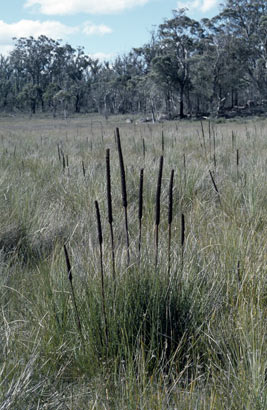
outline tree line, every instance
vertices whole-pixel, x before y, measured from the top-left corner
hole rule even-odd
[[[15,47],[7,57],[0,56],[0,111],[5,112],[28,111],[32,114],[39,112],[50,112],[54,115],[85,112],[97,112],[104,115],[140,113],[151,116],[154,121],[162,117],[171,119],[198,116],[213,116],[267,112],[267,0],[226,0],[220,13],[211,19],[207,18],[197,21],[187,16],[185,8],[173,11],[172,16],[154,29],[149,42],[141,47],[132,49],[129,53],[118,57],[112,62],[98,60],[86,55],[82,47],[74,48],[70,45],[44,36],[15,39]]]

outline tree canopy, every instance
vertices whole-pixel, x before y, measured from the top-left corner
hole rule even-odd
[[[163,114],[169,118],[209,115],[213,116],[258,113],[265,112],[267,108],[267,5],[265,0],[227,0],[219,14],[211,19],[204,19],[199,22],[187,16],[185,9],[175,10],[171,18],[165,20],[152,32],[150,42],[138,48],[134,48],[127,54],[118,57],[112,62],[101,62],[86,55],[82,47],[74,48],[68,44],[44,36],[15,39],[15,47],[7,57],[0,56],[0,110],[7,111],[51,112],[55,115],[71,112],[98,112],[106,116],[118,113],[136,113],[151,114],[155,120]]]

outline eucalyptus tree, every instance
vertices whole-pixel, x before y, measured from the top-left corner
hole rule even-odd
[[[113,71],[111,66],[109,62],[105,62],[101,63],[98,59],[92,59],[92,57],[89,61],[89,66],[87,72],[87,82],[90,86],[90,95],[92,103],[92,108],[96,111],[103,115],[107,118],[109,114],[113,114],[113,109],[114,105],[112,101],[111,94],[112,96],[111,88],[111,84],[113,80]]]
[[[191,71],[191,67],[195,61],[194,56],[198,47],[199,39],[202,33],[202,29],[200,23],[186,16],[184,8],[177,11],[173,11],[173,18],[167,20],[159,26],[158,32],[159,44],[158,53],[152,62],[152,68],[155,74],[156,79],[158,78],[164,89],[167,101],[169,100],[172,93],[178,93],[180,105],[179,110],[180,119],[185,116],[184,105],[186,94],[189,90],[192,82]]]
[[[66,75],[66,83],[65,87],[68,91],[73,97],[74,103],[74,109],[76,113],[79,113],[83,104],[83,100],[85,96],[86,90],[86,84],[84,75],[85,71],[89,65],[89,57],[85,55],[83,47],[79,47],[75,50],[74,48],[73,50],[71,58],[68,59],[65,67]]]
[[[10,54],[10,61],[14,68],[15,74],[17,78],[17,93],[22,92],[24,88],[24,94],[33,96],[38,94],[38,98],[30,97],[31,103],[30,103],[32,112],[35,112],[35,106],[38,100],[40,101],[43,107],[43,100],[42,95],[50,81],[51,66],[53,62],[53,52],[59,44],[58,42],[43,35],[41,35],[36,39],[31,36],[27,38],[23,37],[16,40],[14,49]]]
[[[255,92],[263,98],[267,98],[267,5],[266,0],[226,0],[224,9],[218,17],[222,23],[226,26],[234,39],[236,44],[236,54],[246,71],[247,79],[252,85],[251,90]]]
[[[47,87],[43,95],[43,98],[46,105],[48,109],[52,111],[53,115],[53,117],[56,117],[57,109],[59,105],[60,101],[57,96],[57,95],[60,90],[60,89],[59,85],[53,82],[51,82]]]
[[[153,71],[153,61],[159,54],[160,43],[159,42],[158,35],[155,29],[151,32],[151,38],[149,42],[138,48],[134,48],[133,51],[139,60],[140,64],[142,65],[142,69],[138,78],[137,86],[139,90],[140,99],[139,100],[139,109],[145,113],[150,110],[154,119],[157,111],[158,112],[162,111],[166,107],[163,107],[163,103],[165,99],[164,91],[157,80],[155,71]]]
[[[112,87],[113,89],[114,99],[116,106],[116,111],[121,113],[130,112],[135,112],[143,106],[144,93],[142,87],[142,81],[145,68],[143,60],[135,50],[131,50],[129,53],[120,57],[116,58],[112,66],[113,74],[114,72],[113,79],[114,78]]]
[[[13,72],[9,57],[5,57],[0,55],[0,105],[1,109],[6,110],[12,110],[14,103],[15,94],[13,78]]]
[[[196,63],[193,68],[193,90],[197,97],[197,106],[201,107],[202,112],[206,110],[216,116],[221,113],[223,113],[226,106],[232,107],[238,104],[238,93],[247,85],[245,71],[242,62],[242,58],[238,52],[238,41],[229,31],[228,27],[222,23],[220,17],[217,16],[212,19],[204,19],[201,21],[203,33],[199,46],[199,50],[196,56]]]
[[[23,108],[26,107],[24,106],[29,107],[31,115],[36,113],[36,109],[39,102],[42,101],[42,91],[40,87],[36,84],[28,83],[25,85],[17,96],[17,101],[19,105]]]

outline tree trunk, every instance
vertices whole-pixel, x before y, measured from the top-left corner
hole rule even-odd
[[[181,119],[185,117],[184,112],[184,88],[182,85],[180,92],[180,114],[179,112],[180,119]]]
[[[168,91],[165,99],[165,100],[167,115],[168,119],[170,120],[172,116],[172,112],[170,98],[170,94]]]
[[[33,99],[31,101],[31,114],[35,114],[36,112],[36,101],[37,100]]]
[[[189,116],[192,117],[193,111],[191,100],[190,96],[190,92],[188,88],[186,99],[187,97],[187,104]]]
[[[234,90],[232,87],[231,92],[231,109],[233,109],[234,105]]]
[[[151,108],[152,118],[152,122],[155,123],[156,122],[155,111],[154,110],[154,106],[152,102],[151,104]]]
[[[80,113],[80,98],[79,94],[76,95],[75,104],[75,113]]]

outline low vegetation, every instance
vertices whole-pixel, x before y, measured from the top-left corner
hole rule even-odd
[[[0,213],[0,245],[1,299],[0,334],[2,348],[0,356],[0,409],[263,409],[267,407],[266,371],[267,233],[266,141],[267,122],[263,120],[240,122],[170,122],[162,124],[127,124],[119,116],[104,121],[97,117],[86,116],[67,120],[23,119],[0,119]]]

